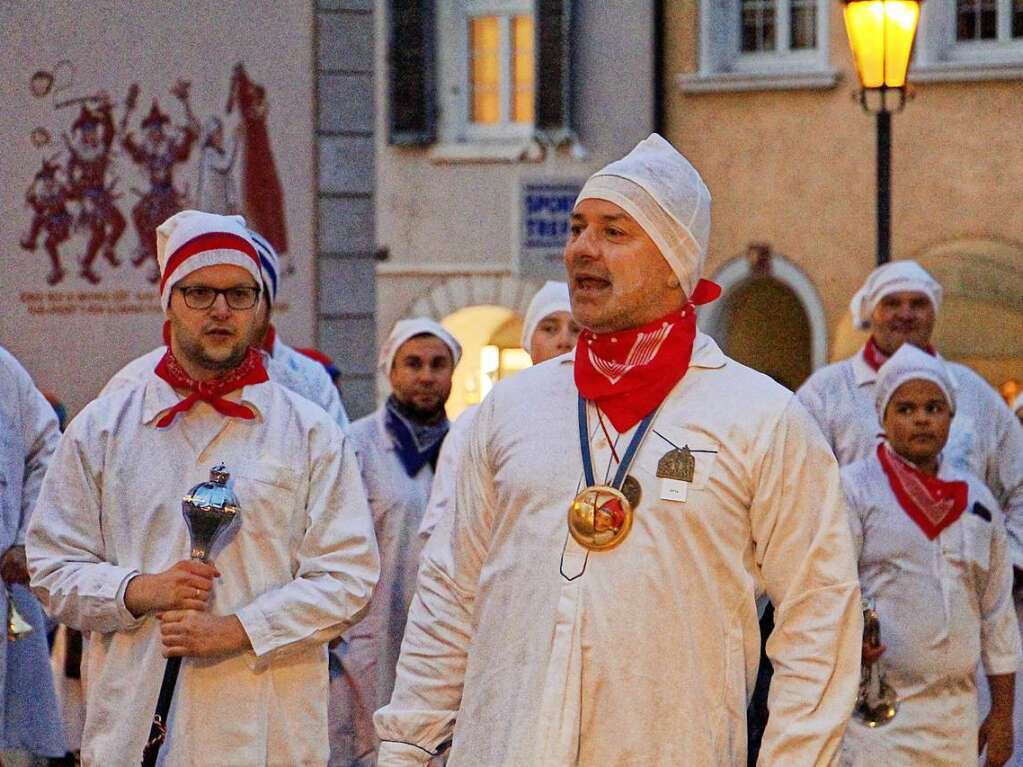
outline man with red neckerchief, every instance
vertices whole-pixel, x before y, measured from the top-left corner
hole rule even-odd
[[[1003,767],[1013,750],[1014,675],[1020,667],[1021,643],[1012,601],[1012,571],[1004,522],[995,499],[979,479],[944,460],[942,453],[951,423],[958,417],[956,389],[945,363],[906,343],[880,369],[875,389],[876,409],[886,434],[872,455],[843,467],[842,480],[848,503],[864,598],[879,615],[882,646],[864,646],[864,663],[881,662],[885,680],[899,700],[894,719],[874,730],[854,719],[849,726],[843,746],[844,767],[926,764],[933,767],[975,764],[979,746],[985,748],[987,767]],[[987,677],[993,706],[979,725],[975,673],[979,663]]]
[[[81,752],[84,765],[138,765],[150,730],[166,657],[183,657],[160,759],[165,767],[201,764],[325,765],[327,758],[327,642],[355,622],[365,608],[378,575],[378,552],[352,445],[323,410],[267,378],[264,354],[250,344],[262,280],[257,252],[240,218],[184,210],[156,229],[161,301],[170,324],[169,348],[145,378],[94,400],[72,421],[58,448],[42,486],[26,543],[33,588],[55,619],[90,633],[85,727]],[[224,463],[240,506],[240,523],[207,564],[189,560],[189,537],[181,512],[182,495],[209,478],[211,467]]]
[[[755,598],[765,590],[778,606],[778,627],[767,649],[775,665],[770,722],[759,758],[762,765],[825,765],[835,756],[856,695],[862,625],[854,559],[836,463],[814,424],[790,391],[729,359],[695,325],[693,304],[714,299],[717,287],[700,280],[710,226],[710,196],[696,170],[656,133],[587,181],[575,205],[565,256],[574,317],[584,329],[574,353],[524,371],[496,386],[477,411],[459,472],[454,508],[442,518],[424,550],[391,702],[376,714],[381,766],[422,765],[451,740],[448,766],[746,765],[746,701],[758,668],[759,638]]]
[[[276,301],[280,277],[279,258],[268,242],[250,228],[247,232],[256,250],[262,275],[262,294],[255,310],[256,320],[252,327],[253,333],[252,344],[261,347],[268,355],[264,360],[269,378],[320,406],[336,421],[343,431],[347,431],[349,420],[336,387],[322,365],[283,342],[271,320],[274,305]],[[164,344],[130,362],[113,375],[101,392],[101,396],[123,386],[132,386],[147,376],[164,355],[169,338],[169,323],[164,324]]]

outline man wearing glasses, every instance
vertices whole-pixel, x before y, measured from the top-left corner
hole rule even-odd
[[[377,547],[354,452],[335,422],[321,409],[268,378],[262,354],[251,342],[262,290],[258,254],[242,219],[184,210],[157,228],[161,300],[169,325],[168,349],[143,379],[96,399],[71,423],[46,475],[26,544],[33,587],[54,618],[91,634],[87,662],[89,677],[82,751],[83,764],[137,765],[150,731],[165,657],[183,657],[161,759],[166,767],[190,764],[324,765],[328,756],[326,643],[360,618],[379,573]],[[215,464],[224,463],[240,508],[240,524],[214,554],[215,565],[188,560],[189,538],[180,510],[182,495],[207,478]]]
[[[295,392],[321,407],[346,431],[350,423],[336,387],[321,364],[305,356],[283,342],[272,322],[272,312],[279,286],[279,260],[277,254],[266,240],[250,229],[247,233],[256,250],[260,265],[262,289],[255,308],[256,320],[252,325],[251,345],[263,349],[267,354],[263,361],[270,379]],[[105,385],[101,394],[106,394],[120,387],[134,385],[150,373],[166,352],[166,346],[162,345],[130,362],[118,371]],[[169,321],[165,325],[164,340],[165,344],[169,331]],[[203,299],[212,303],[214,297],[211,293]],[[196,304],[200,298],[196,296],[191,301]]]

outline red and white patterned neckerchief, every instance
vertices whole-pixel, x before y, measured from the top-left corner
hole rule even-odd
[[[269,380],[259,351],[250,346],[241,364],[223,375],[207,381],[197,381],[188,374],[176,359],[169,347],[155,369],[155,374],[176,389],[188,392],[187,396],[167,411],[157,423],[157,428],[164,428],[170,425],[178,414],[190,410],[198,401],[206,402],[222,415],[250,420],[256,417],[249,407],[223,398],[227,394],[249,385],[265,382]]]
[[[679,312],[675,312],[636,328],[600,334],[584,329],[579,337],[575,356],[574,377],[579,393],[599,407],[619,433],[627,431],[657,407],[687,372],[696,334],[696,319],[693,304],[688,304]]]
[[[863,349],[863,357],[868,366],[872,368],[875,372],[879,371],[880,367],[889,359],[890,355],[885,354],[877,345],[872,335],[866,343]],[[932,356],[936,356],[936,351],[934,347],[928,344],[921,350]]]
[[[887,443],[883,442],[877,446],[877,456],[891,488],[902,508],[931,541],[943,530],[958,520],[965,509],[968,501],[968,484],[962,481],[945,481],[927,474],[894,452]]]

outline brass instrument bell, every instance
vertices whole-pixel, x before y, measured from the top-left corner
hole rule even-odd
[[[880,658],[862,669],[859,693],[852,715],[871,728],[883,726],[896,716],[898,709],[898,699],[895,690],[887,683]],[[877,646],[881,644],[879,617],[875,609],[864,604],[864,621],[863,642],[868,645]]]
[[[7,639],[10,641],[16,641],[23,638],[35,630],[33,627],[21,614],[17,609],[10,588],[7,591],[8,608],[7,615]]]

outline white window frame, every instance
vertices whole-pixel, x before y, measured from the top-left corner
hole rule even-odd
[[[838,72],[830,64],[830,0],[816,0],[816,49],[790,51],[790,0],[777,0],[775,19],[776,51],[742,52],[741,47],[741,0],[700,0],[699,29],[700,50],[699,67],[697,73],[680,75],[678,85],[686,92],[742,90],[764,90],[833,87],[838,81]]]
[[[1011,0],[998,0],[998,39],[957,41],[957,13],[955,0],[922,3],[914,58],[909,77],[910,81],[1009,79],[1023,78],[1023,38],[1011,38]]]
[[[502,110],[510,109],[512,84],[510,38],[510,17],[517,15],[532,15],[536,24],[535,10],[533,0],[450,0],[438,3],[438,52],[440,88],[439,154],[447,154],[443,145],[469,144],[521,147],[533,137],[534,123],[515,123],[508,121],[496,124],[476,124],[471,121],[471,106],[469,21],[472,16],[502,16],[501,87]]]

